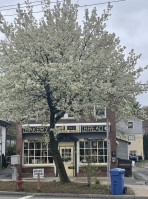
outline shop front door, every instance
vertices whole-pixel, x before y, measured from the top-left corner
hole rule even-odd
[[[66,171],[68,176],[74,176],[74,170],[75,172],[74,163],[74,151],[73,153],[74,149],[74,146],[60,146],[60,151],[61,157],[63,161]]]

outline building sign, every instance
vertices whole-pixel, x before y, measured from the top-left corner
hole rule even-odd
[[[23,127],[22,130],[23,133],[46,133],[47,132],[49,127],[47,126],[25,126],[27,127]]]
[[[107,130],[106,126],[104,125],[105,126],[99,125],[94,126],[96,125],[90,125],[88,126],[82,126],[81,128],[81,132],[106,132]]]
[[[75,131],[76,130],[76,126],[67,126],[67,130],[74,130]]]
[[[58,127],[59,133],[76,133],[81,132],[79,130],[79,126],[77,125],[67,125],[69,126],[65,125],[66,126],[56,126],[57,129]]]
[[[81,126],[81,130],[80,130],[78,125],[74,126],[70,126],[70,125],[68,126],[58,126],[56,127],[58,130],[60,134],[60,132],[65,133],[70,133],[87,132],[106,132],[107,130],[106,125],[83,125]],[[49,126],[23,126],[22,131],[24,133],[44,133],[48,132]]]
[[[33,169],[33,178],[37,179],[38,176],[38,172],[40,174],[40,178],[44,178],[44,168],[41,168],[37,169]]]

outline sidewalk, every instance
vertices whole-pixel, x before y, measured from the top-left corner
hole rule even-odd
[[[130,187],[134,192],[136,197],[140,197],[138,198],[144,197],[148,198],[148,185],[128,185],[128,187]]]

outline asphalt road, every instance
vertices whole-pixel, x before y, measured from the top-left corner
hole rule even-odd
[[[6,195],[2,195],[1,194],[0,199],[30,199],[28,198],[32,199],[31,198],[33,199],[32,195],[31,197],[29,196],[14,196],[10,195],[12,196]],[[46,199],[47,199],[47,198],[46,197]]]
[[[0,196],[0,199],[57,199],[57,197],[47,197],[39,196],[41,197],[37,196],[31,196],[27,195],[29,196]],[[70,197],[66,198],[67,199],[77,199],[75,198],[68,198]],[[65,199],[63,197],[61,198],[58,197],[58,199]]]
[[[144,168],[134,167],[133,170],[133,176],[136,180],[141,181],[142,181],[146,184],[148,184],[148,168]]]
[[[42,196],[29,196],[31,195],[23,196],[11,196],[7,195],[3,196],[4,195],[0,196],[0,199],[105,199],[103,198],[118,199],[119,197],[119,196],[113,196],[115,195],[108,196],[102,195],[104,196],[97,196],[93,197],[95,196],[83,197],[62,197],[58,196],[60,197],[54,196],[56,197],[52,196],[54,197],[50,196],[44,196],[46,197]],[[123,198],[126,199],[124,198],[131,199],[135,199],[135,196],[130,196],[120,195],[120,196],[121,199]]]
[[[10,196],[4,195],[6,196],[0,196],[0,199],[46,199],[50,198],[51,199],[56,199],[54,198],[58,199],[56,198],[58,197],[47,197],[39,196],[41,197],[37,196],[29,196],[31,195],[23,196]],[[59,199],[63,199],[65,198],[57,198]],[[67,199],[71,199],[73,198],[69,198]]]
[[[1,197],[0,195],[0,199],[40,199],[38,198],[42,199],[46,199],[51,198],[49,199],[54,199],[56,198],[47,197],[39,196],[41,197],[37,196],[29,196],[31,195],[23,196],[12,196],[6,195],[2,195]],[[60,199],[59,197],[58,199]],[[62,197],[62,199],[63,199],[63,198]],[[69,197],[69,199],[70,199],[70,198]]]
[[[5,169],[0,169],[0,179],[12,179],[13,168],[7,168]]]

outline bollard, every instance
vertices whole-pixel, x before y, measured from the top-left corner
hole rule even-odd
[[[40,173],[38,173],[37,178],[37,190],[40,191]]]

